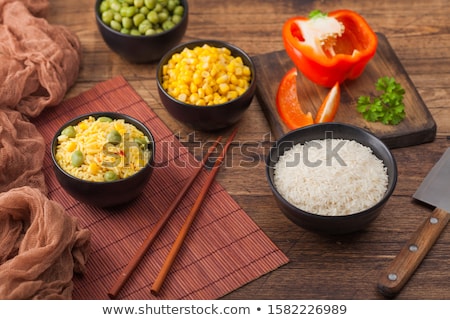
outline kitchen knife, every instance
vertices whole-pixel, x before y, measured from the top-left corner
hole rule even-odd
[[[408,242],[404,246],[388,267],[382,274],[378,283],[378,288],[381,293],[387,297],[393,297],[400,292],[433,245],[447,224],[450,219],[450,180],[450,148],[448,148],[441,158],[434,166],[428,174],[413,196],[416,199],[435,207],[430,216],[426,219]]]

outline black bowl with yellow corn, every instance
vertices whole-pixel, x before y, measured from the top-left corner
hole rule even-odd
[[[213,131],[228,127],[238,122],[250,105],[256,90],[256,76],[254,64],[249,56],[241,49],[227,42],[215,40],[197,40],[176,46],[162,57],[157,68],[157,82],[158,90],[161,101],[169,113],[177,120],[196,130],[205,131]]]

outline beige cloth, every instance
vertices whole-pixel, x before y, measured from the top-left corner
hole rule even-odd
[[[66,214],[64,208],[58,203],[47,199],[39,190],[28,187],[22,187],[0,194],[0,299],[71,299],[73,287],[72,279],[74,272],[83,272],[89,252],[90,232],[85,229],[80,229],[77,219]]]
[[[0,61],[0,109],[10,108],[30,117],[37,117],[47,106],[54,106],[62,101],[67,91],[74,83],[78,76],[81,60],[81,45],[76,35],[63,26],[49,24],[47,20],[33,16],[33,13],[44,15],[48,7],[48,1],[23,1],[0,0]]]
[[[5,192],[16,187],[29,186],[37,188],[47,195],[47,186],[42,168],[45,151],[45,144],[43,138],[34,125],[27,120],[18,112],[14,110],[0,111],[0,192]]]
[[[37,116],[47,107],[55,106],[62,101],[67,91],[76,82],[81,62],[81,48],[78,38],[65,27],[50,25],[44,18],[48,10],[49,4],[48,0],[0,0],[0,299],[71,299],[73,287],[72,279],[74,272],[84,272],[90,246],[90,231],[79,227],[77,219],[67,214],[62,205],[47,198],[47,187],[42,169],[46,146],[43,138],[28,118]]]

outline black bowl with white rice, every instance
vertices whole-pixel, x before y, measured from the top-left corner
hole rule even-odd
[[[373,134],[359,127],[341,123],[332,122],[304,127],[290,132],[274,143],[266,160],[266,175],[276,201],[282,212],[292,221],[300,226],[313,231],[330,234],[342,234],[355,232],[366,228],[379,214],[393,192],[397,181],[397,168],[395,159],[386,145]]]

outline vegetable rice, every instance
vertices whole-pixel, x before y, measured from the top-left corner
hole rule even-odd
[[[307,212],[327,216],[342,216],[359,212],[371,207],[381,200],[387,190],[388,180],[387,170],[382,161],[374,155],[371,149],[353,140],[334,139],[312,140],[305,144],[297,144],[281,156],[275,166],[274,175],[274,183],[279,193],[291,204]]]
[[[112,181],[126,178],[136,173],[147,164],[151,156],[151,152],[147,146],[150,142],[148,137],[134,126],[123,119],[112,119],[108,117],[103,117],[95,118],[91,116],[75,125],[64,128],[58,138],[58,143],[54,157],[63,170],[76,177],[83,180],[99,182]]]

